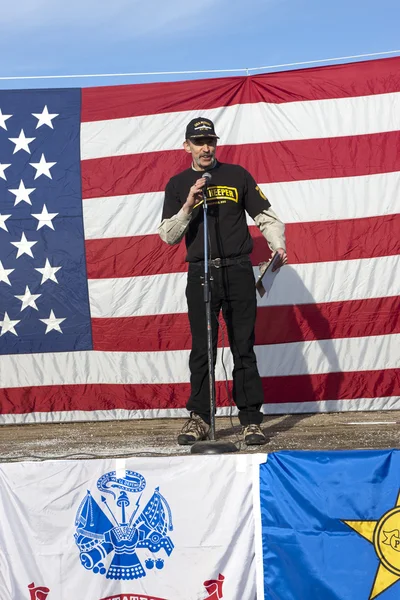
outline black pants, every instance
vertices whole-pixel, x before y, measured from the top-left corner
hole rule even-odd
[[[263,401],[263,390],[253,347],[255,338],[254,331],[257,306],[254,276],[250,260],[246,257],[239,263],[223,267],[210,267],[211,283],[211,297],[212,329],[215,365],[218,331],[218,322],[214,315],[218,316],[221,309],[227,326],[229,341],[234,360],[233,379],[233,399],[239,410],[239,421],[243,425],[262,423],[263,415],[260,411]],[[190,263],[186,293],[192,338],[192,349],[189,361],[191,376],[191,394],[187,404],[187,409],[201,416],[206,422],[210,423],[210,410],[206,321],[203,284],[204,276],[204,266],[200,263]]]

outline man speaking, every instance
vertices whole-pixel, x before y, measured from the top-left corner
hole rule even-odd
[[[253,246],[246,220],[246,212],[253,218],[272,250],[281,256],[277,267],[286,263],[284,225],[271,209],[270,204],[249,172],[238,165],[221,163],[216,158],[217,138],[213,122],[206,118],[198,117],[187,125],[183,149],[193,157],[191,167],[170,179],[166,187],[162,218],[158,231],[162,240],[171,245],[178,244],[185,235],[187,251],[186,260],[189,264],[186,293],[192,340],[192,349],[189,358],[191,393],[186,406],[190,416],[178,437],[178,443],[184,446],[207,438],[210,425],[210,403],[208,381],[207,335],[203,285],[204,281],[203,192],[207,198],[207,219],[209,239],[209,266],[211,281],[212,334],[215,358],[218,334],[218,319],[221,308],[225,321],[234,362],[233,377],[233,399],[239,410],[239,419],[243,429],[244,440],[247,445],[265,444],[266,439],[260,427],[262,420],[263,389],[254,351],[256,309],[257,311],[255,282],[250,256]],[[212,178],[202,176],[207,171]]]

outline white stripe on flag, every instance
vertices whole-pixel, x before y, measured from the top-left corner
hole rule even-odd
[[[253,144],[288,140],[299,140],[349,136],[395,131],[400,129],[400,93],[389,93],[380,95],[276,104],[258,103],[229,106],[201,111],[202,116],[213,119],[221,145]],[[81,127],[81,151],[83,160],[96,158],[172,150],[182,148],[185,129],[188,122],[199,115],[199,110],[167,113],[84,123]]]
[[[272,183],[260,185],[281,219],[285,223],[311,222],[333,220],[353,219],[394,214],[399,213],[400,172],[388,173],[351,177]]]
[[[400,187],[400,172],[393,172],[366,176],[266,184],[259,184],[283,222],[292,223],[361,218],[394,214],[398,212],[398,191]],[[155,234],[161,220],[164,192],[156,192],[99,198],[84,199],[83,210],[86,239],[100,239]],[[248,224],[254,224],[253,220],[248,216]]]
[[[0,414],[0,424],[23,424],[45,422],[96,421],[142,419],[177,418],[187,418],[188,414],[187,410],[183,408],[177,409],[155,409],[132,410],[120,409],[85,411],[61,411],[8,414]],[[264,404],[262,408],[264,414],[279,414],[339,412],[395,410],[400,410],[400,396],[395,396],[385,397],[367,398],[291,403],[272,403]],[[221,407],[217,409],[217,416],[237,415],[237,408],[233,407]],[[263,426],[268,434],[268,418]],[[217,429],[219,425],[217,421]]]
[[[189,350],[130,353],[114,352],[83,352],[9,355],[3,356],[0,368],[0,379],[4,388],[71,384],[145,384],[184,383],[189,381],[189,370],[188,366]],[[400,363],[400,333],[391,335],[334,339],[261,346],[255,348],[261,377],[327,373],[332,372],[379,370],[396,368]],[[223,381],[225,376],[221,360],[222,349],[219,349],[216,370],[216,381]],[[229,350],[224,349],[224,363],[229,374],[232,368],[232,358]]]
[[[400,295],[400,255],[386,257],[355,260],[301,264],[283,267],[276,278],[269,296],[258,300],[258,306],[309,304],[314,303],[354,300]],[[187,312],[185,293],[187,274],[185,272],[125,278],[89,280],[89,294],[92,318],[124,317],[181,313]],[[258,268],[254,267],[254,274],[258,275]]]

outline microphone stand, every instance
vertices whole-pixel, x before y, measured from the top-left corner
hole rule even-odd
[[[210,409],[210,425],[209,440],[198,441],[191,446],[191,454],[219,454],[230,453],[238,451],[237,447],[234,443],[227,441],[216,441],[215,436],[215,418],[216,408],[215,385],[214,355],[212,335],[211,296],[211,280],[209,267],[208,228],[207,211],[208,213],[207,193],[206,188],[203,188],[203,220],[204,242],[204,299],[206,318],[207,342],[208,363],[209,385]],[[207,180],[212,179],[209,174]]]

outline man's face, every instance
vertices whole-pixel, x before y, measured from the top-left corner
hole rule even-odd
[[[192,138],[184,142],[184,149],[192,155],[194,169],[201,171],[206,170],[212,166],[214,162],[217,141],[216,138],[206,137],[199,138]]]

